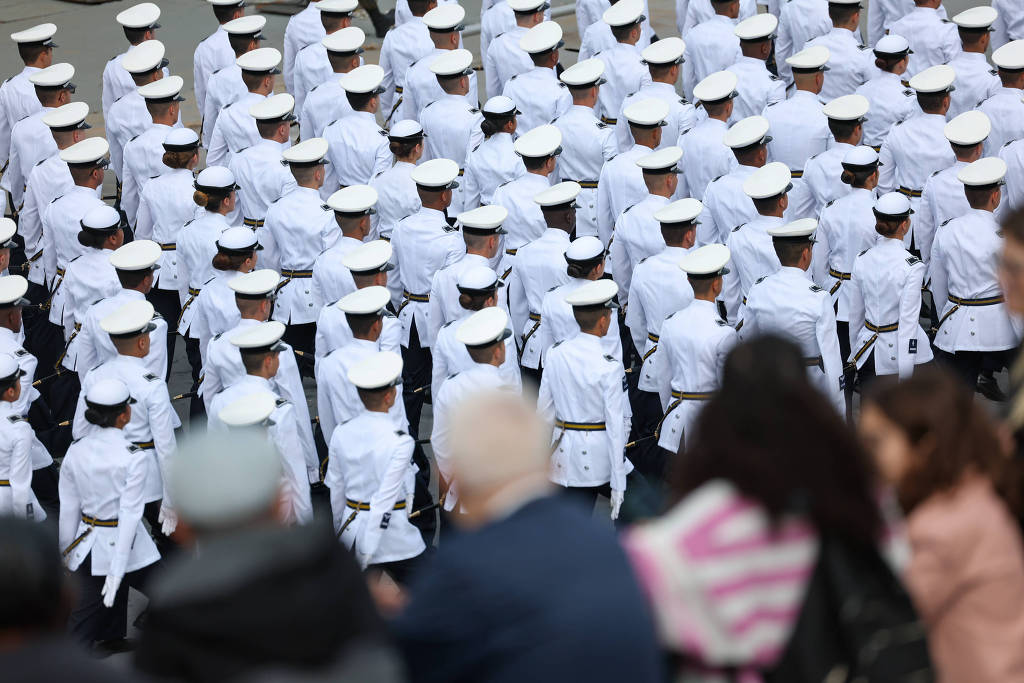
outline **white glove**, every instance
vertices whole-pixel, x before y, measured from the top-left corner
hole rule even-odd
[[[166,536],[170,536],[176,530],[177,522],[177,517],[175,511],[171,508],[161,505],[160,511],[158,516],[158,520],[161,524],[161,531]]]
[[[115,598],[123,577],[112,575],[107,575],[103,586],[101,590],[101,594],[103,598],[103,603],[105,607],[110,608],[114,605]]]
[[[612,489],[610,498],[611,512],[610,516],[613,521],[618,518],[620,509],[624,499],[624,491]]]

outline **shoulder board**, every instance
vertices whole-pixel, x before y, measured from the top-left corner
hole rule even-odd
[[[826,207],[830,206],[835,203],[836,200],[835,199],[828,201],[825,205]]]
[[[250,148],[250,146],[246,146],[239,149],[238,153],[241,153],[245,151]]]
[[[941,22],[942,23],[947,24],[952,23],[950,19],[946,18],[940,20]]]
[[[12,423],[24,422],[28,422],[27,418],[20,415],[9,415],[7,419]]]
[[[813,284],[809,287],[810,291],[811,291],[816,293],[825,291],[820,287],[814,284]]]
[[[559,287],[559,285],[555,285],[553,286],[546,291],[550,292],[553,291]]]
[[[904,121],[902,120],[898,120],[895,125],[898,126],[899,126],[903,125]]]
[[[317,84],[319,85],[313,87],[310,91],[311,92],[315,91],[321,85]]]
[[[623,211],[623,213],[627,213],[628,212],[638,204],[640,202],[638,202],[631,205]]]
[[[599,129],[604,129],[608,127],[608,125],[603,122],[597,120],[596,125]]]
[[[275,405],[276,407],[280,407],[289,403],[290,402],[286,399],[282,398],[277,398],[275,401]]]
[[[383,129],[379,129],[378,132],[382,137],[387,137],[388,133],[384,130]]]
[[[714,178],[711,182],[716,182],[722,178],[723,176],[724,178],[724,174],[722,175],[720,175]]]
[[[158,380],[159,378],[158,376],[152,373],[147,373],[143,376],[147,381],[152,382]]]
[[[558,85],[561,88],[565,88],[567,87],[566,84],[560,81],[559,80]]]
[[[665,317],[666,321],[667,320],[672,318],[678,311],[674,311],[674,312]]]
[[[478,108],[474,107],[470,107],[469,110],[469,112],[475,114],[475,113],[479,113],[480,110]]]
[[[457,321],[453,319],[447,322],[442,325],[442,329],[446,328],[452,325],[452,324]]]
[[[944,221],[940,224],[940,227],[944,226],[953,220],[952,218],[951,218]]]
[[[220,72],[221,70],[222,72],[223,67],[215,70],[211,73],[211,76]]]
[[[150,179],[152,180],[157,178],[161,176],[157,175],[152,175],[154,176],[150,176],[149,180]]]
[[[459,230],[460,229],[456,226],[450,226],[446,224],[443,227],[444,232],[447,233],[458,232]]]
[[[903,94],[907,97],[911,97],[915,95],[914,91],[907,89],[903,91]]]
[[[870,47],[866,45],[860,44],[858,44],[858,49],[861,49],[859,50],[864,51],[870,49]]]
[[[637,265],[644,263],[648,258],[649,257],[645,257],[639,260]]]
[[[69,263],[71,263],[79,259],[82,255],[80,253],[80,255],[73,257],[75,258],[70,259]]]
[[[216,280],[216,276],[214,276],[210,278],[205,282],[204,281],[204,286],[207,284],[211,283],[215,278]]]
[[[471,152],[475,152],[481,145],[483,143],[478,143],[478,145],[474,146],[471,151]],[[381,173],[383,173],[382,171]],[[378,175],[380,175],[379,173]]]
[[[40,165],[46,161],[46,159],[41,159],[40,161],[36,162],[35,166],[39,166]]]
[[[133,137],[128,141],[131,142],[137,139],[142,134],[140,134]]]
[[[932,172],[929,177],[933,177],[939,174],[941,172],[939,170]]]
[[[138,446],[134,444],[129,444],[127,449],[129,453],[137,453],[139,452],[143,450]]]
[[[395,319],[397,316],[389,310],[385,310],[382,317]]]
[[[689,104],[688,100],[686,98],[682,97],[681,97],[678,99],[679,103],[684,105]]]
[[[271,204],[277,203],[282,197],[278,197],[271,202]],[[283,161],[284,165],[287,165],[287,163]]]
[[[186,222],[183,227],[187,226],[193,222],[194,222],[195,218],[194,218],[187,221]]]
[[[509,81],[513,81],[517,78],[519,74],[517,74],[513,76],[509,79]]]
[[[606,361],[613,362],[615,362],[615,358],[609,354],[605,354],[603,357]]]
[[[218,333],[212,337],[212,340],[215,341],[222,337],[223,335],[223,333]]]
[[[1011,140],[1004,143],[1003,147],[1007,147],[1008,146],[1014,142],[1016,142],[1016,140]]]
[[[555,348],[562,344],[564,340],[560,340],[560,341],[554,343],[551,348]]]
[[[460,373],[456,372],[449,375],[448,375],[446,379],[450,379],[449,380],[456,377]]]
[[[118,102],[119,101],[125,97],[125,95],[122,95],[114,100],[114,102]]]
[[[746,224],[744,223],[733,228],[732,231],[733,232],[737,232]]]
[[[63,195],[60,195],[51,200],[51,203],[54,203],[63,197]]]
[[[771,81],[778,81],[780,80],[776,75],[769,73],[769,77]]]
[[[406,432],[402,430],[396,430],[395,433],[396,436],[405,436],[406,434]]]
[[[501,32],[494,37],[493,41],[495,41],[506,33],[504,30],[503,32]]]
[[[759,284],[766,279],[767,276],[762,276],[756,280],[754,284]]]
[[[513,181],[511,180],[507,180],[499,185],[498,187],[503,187]]]
[[[867,253],[868,249],[866,249],[862,251],[857,255],[860,256],[861,256]]]
[[[320,207],[324,210],[330,210],[331,207],[327,204],[321,204]]]
[[[606,163],[611,161],[615,159],[618,155],[616,152],[610,159],[608,159]]]
[[[811,159],[815,159],[816,157],[820,155],[820,153],[816,154],[815,154],[810,157],[809,156],[809,160]]]
[[[922,262],[922,260],[912,255],[905,259],[907,263],[912,266]]]
[[[20,348],[15,351],[15,356],[22,357],[29,355],[29,352],[23,348]]]
[[[774,106],[779,103],[777,102],[772,102],[767,105],[769,107]]]
[[[681,132],[680,136],[685,135],[690,132],[691,129],[687,129]]]
[[[91,372],[95,370],[104,364],[102,363],[99,364],[90,369],[90,373]]]
[[[715,320],[716,324],[723,327],[728,327],[729,323],[719,318]]]
[[[105,298],[101,298],[94,301],[93,301],[91,305],[94,305],[100,302],[105,300]]]

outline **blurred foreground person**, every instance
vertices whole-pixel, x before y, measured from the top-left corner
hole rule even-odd
[[[895,488],[906,517],[912,557],[905,574],[906,584],[927,626],[929,641],[940,680],[987,682],[1019,680],[1024,676],[1024,556],[1020,531],[1010,511],[1020,491],[1012,488],[1012,461],[1007,458],[990,419],[953,374],[938,368],[925,368],[904,383],[882,382],[865,397],[858,427],[883,479]]]
[[[451,537],[413,583],[409,604],[394,625],[414,682],[474,683],[528,681],[535,683],[574,681],[646,683],[661,680],[660,658],[651,621],[630,569],[610,530],[570,501],[555,495],[548,479],[550,452],[548,430],[522,398],[505,393],[484,393],[467,400],[453,412],[451,427],[451,464],[463,513],[457,518],[468,527],[463,534]]]
[[[262,435],[233,431],[229,434],[210,434],[183,445],[172,466],[169,480],[179,514],[179,536],[195,541],[196,555],[178,558],[153,580],[147,624],[137,654],[137,667],[164,680],[186,680],[192,682],[249,681],[269,675],[293,680],[300,675],[326,681],[398,681],[398,667],[384,641],[384,631],[356,562],[323,525],[287,526],[281,523],[281,462],[272,445]]]
[[[932,680],[923,630],[905,593],[880,552],[885,530],[880,508],[873,494],[869,462],[833,407],[810,383],[800,350],[777,337],[760,337],[736,347],[725,362],[721,387],[697,418],[683,458],[677,459],[672,485],[679,502],[661,519],[635,529],[624,541],[655,610],[660,642],[676,656],[677,673],[686,681],[761,681],[795,683],[830,680],[839,666],[850,674],[837,680],[903,681]],[[883,644],[875,636],[883,629],[894,635]]]
[[[73,680],[79,683],[125,683],[135,679],[105,666],[88,655],[62,635],[75,600],[71,584],[65,580],[59,553],[54,546],[52,532],[48,527],[26,520],[3,517],[0,521],[0,668],[4,680],[20,683],[47,683]]]

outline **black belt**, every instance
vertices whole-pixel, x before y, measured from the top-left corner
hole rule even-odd
[[[596,189],[598,186],[598,181],[594,180],[575,180],[575,182],[580,185],[581,189]]]
[[[10,485],[11,485],[9,480],[3,479],[5,480],[0,480],[0,487],[10,487]]]
[[[914,190],[900,185],[898,192],[908,197],[915,198],[920,198],[922,195],[922,190]]]
[[[532,321],[537,322],[541,321],[541,315],[537,313],[531,312],[530,312],[528,318]]]
[[[243,218],[243,224],[248,227],[253,228],[263,227],[265,220],[263,219]]]
[[[310,278],[314,275],[312,270],[296,270],[282,269],[281,274],[283,277],[291,279],[301,279]]]
[[[952,295],[948,295],[946,300],[959,306],[988,306],[1003,303],[1004,299],[1003,295],[999,295],[983,298],[965,298]]]
[[[395,87],[395,91],[397,94],[401,94],[405,91],[404,90],[403,86],[397,85]]]
[[[403,290],[403,297],[410,301],[422,303],[428,303],[430,299],[429,294],[416,294]]]
[[[346,498],[346,506],[351,509],[362,511],[370,511],[370,503],[352,500]],[[406,501],[404,499],[395,503],[392,509],[395,510],[401,510],[406,508]]]
[[[140,449],[146,450],[147,449],[155,449],[155,442],[152,440],[144,442],[133,442],[133,445]]]
[[[830,295],[835,294],[840,287],[843,281],[847,281],[851,279],[851,274],[838,271],[830,266],[828,269],[828,274],[836,279],[837,281],[832,287],[829,292]]]
[[[515,256],[517,253],[518,249],[514,249],[509,248],[505,249],[505,253],[510,256]]]
[[[81,516],[81,521],[93,527],[105,527],[112,528],[118,526],[118,518],[106,519],[101,519],[83,513]]]
[[[695,400],[699,401],[710,400],[713,396],[715,392],[687,392],[679,391],[672,389],[671,394],[672,398],[679,400]]]
[[[603,115],[599,119],[604,123],[609,125],[613,125],[617,124],[617,118],[610,118]]]
[[[804,171],[802,170],[791,170],[791,178],[797,179],[803,177]]]
[[[869,321],[865,321],[865,327],[876,334],[883,333],[894,332],[898,330],[899,322],[885,325],[875,325]]]
[[[176,243],[167,243],[165,244],[160,244],[162,250],[165,251],[172,251],[176,250]]]
[[[556,419],[555,422],[555,427],[567,431],[606,431],[606,423],[604,422],[591,423],[573,422]]]

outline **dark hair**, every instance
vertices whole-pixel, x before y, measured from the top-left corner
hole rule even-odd
[[[611,32],[616,41],[619,42],[628,38],[630,34],[639,22],[635,22],[627,25],[611,26]]]
[[[761,215],[765,215],[770,212],[776,210],[779,202],[784,195],[781,194],[770,197],[752,200],[757,211]]]
[[[263,80],[269,76],[272,77],[274,76],[268,72],[254,72],[242,70],[242,79],[248,91],[261,86]]]
[[[863,188],[868,179],[877,171],[877,167],[844,167],[841,173],[840,179],[843,183],[855,188]]]
[[[937,366],[919,366],[910,379],[898,383],[890,378],[880,378],[872,385],[864,398],[864,404],[874,406],[903,431],[910,443],[918,448],[927,436],[931,446],[921,460],[911,464],[910,469],[896,488],[901,505],[907,512],[933,495],[953,489],[968,471],[973,471],[990,479],[1010,508],[1016,510],[1019,502],[1020,473],[1009,455],[1001,445],[994,422],[973,396],[974,392],[949,371]]]
[[[410,156],[416,146],[422,142],[421,138],[413,140],[391,140],[389,144],[389,148],[392,154],[396,157],[401,158]]]
[[[368,334],[375,323],[382,318],[375,314],[346,314],[346,321],[351,330],[353,335],[361,337]]]
[[[828,126],[833,135],[837,140],[849,138],[857,127],[861,125],[861,120],[839,120],[828,118]]]
[[[581,279],[585,278],[604,262],[604,256],[603,254],[597,258],[586,261],[567,261],[567,267],[566,272],[572,278],[577,279]]]
[[[904,220],[908,220],[906,216],[894,216],[892,217],[881,215],[876,212],[875,217],[876,221],[875,226],[875,232],[884,237],[893,237],[901,224]]]
[[[115,426],[117,420],[128,408],[126,404],[111,407],[105,406],[100,406],[86,402],[86,408],[83,415],[88,423],[104,428],[111,428]]]
[[[356,111],[363,111],[369,106],[369,102],[375,97],[379,97],[376,92],[366,93],[358,93],[346,92],[346,96],[351,107]]]
[[[577,306],[572,307],[573,316],[581,330],[585,331],[593,329],[594,327],[605,313],[610,313],[612,310],[603,305],[587,306],[583,307]]]
[[[712,480],[727,480],[744,496],[760,504],[774,520],[790,512],[804,515],[821,530],[830,530],[866,544],[876,544],[882,530],[882,520],[872,489],[873,472],[869,460],[844,421],[809,380],[806,366],[798,348],[777,336],[761,336],[735,347],[726,360],[721,388],[705,405],[694,425],[687,450],[671,463],[672,492],[678,501]]]
[[[48,87],[34,86],[34,90],[37,98],[44,107],[49,107],[57,104],[60,95],[64,88],[54,87]]]
[[[484,117],[479,126],[487,139],[497,133],[501,132],[506,125],[515,118],[515,113],[505,115],[484,114]]]
[[[197,189],[193,194],[193,199],[194,203],[210,212],[215,213],[219,211],[223,202],[230,193],[208,193]]]
[[[880,54],[876,52],[875,55],[875,63],[876,67],[883,71],[891,73],[897,64],[908,56],[907,53],[895,54]]]
[[[711,102],[701,102],[701,105],[710,116],[719,115],[723,113],[725,109],[732,100],[730,99],[723,99],[723,100]]]
[[[333,33],[342,27],[342,24],[345,19],[350,19],[349,15],[334,13],[329,13],[321,12],[320,17],[321,23],[327,34]]]
[[[714,277],[688,277],[688,281],[695,295],[705,295],[710,292],[713,284],[720,276]]]
[[[116,273],[119,281],[123,289],[134,289],[140,285],[147,277],[154,274],[154,270],[148,269],[138,270],[123,270],[117,269]]]
[[[542,168],[547,161],[552,157],[548,156],[540,157],[523,156],[522,160],[525,167],[528,171],[538,170]]]
[[[31,43],[18,43],[17,48],[22,61],[28,64],[36,61],[40,55],[53,48],[40,42],[33,42]]]
[[[62,631],[71,606],[60,555],[57,549],[55,532],[47,525],[12,517],[0,517],[0,630],[18,632],[23,635]]]
[[[137,45],[143,42],[146,33],[153,27],[147,26],[148,27],[136,28],[123,27],[124,34],[129,43],[133,45]]]
[[[964,194],[969,204],[973,209],[983,205],[989,201],[990,196],[994,191],[1001,190],[1000,185],[996,184],[981,186],[976,186],[964,185]]]
[[[261,138],[267,138],[274,135],[283,122],[283,119],[274,119],[269,121],[265,120],[257,120],[256,123],[257,131]]]
[[[489,361],[494,349],[499,343],[504,344],[504,341],[477,347],[467,347],[467,351],[471,359],[476,363],[485,363]]]
[[[97,166],[93,165],[76,165],[68,165],[69,171],[73,179],[76,184],[86,181],[93,171],[97,169]]]
[[[917,93],[917,98],[920,108],[925,111],[934,110],[941,108],[943,100],[950,94],[946,91],[934,93]]]
[[[109,237],[117,232],[102,232],[82,229],[77,236],[78,241],[83,247],[101,249]]]
[[[241,353],[240,355],[242,362],[247,374],[259,371],[262,367],[265,360],[269,355],[279,353],[268,351],[263,353]]]
[[[173,169],[186,169],[194,156],[198,154],[198,148],[192,150],[170,151],[164,151],[162,158],[163,164]]]
[[[223,271],[237,271],[246,259],[254,258],[255,253],[255,249],[244,253],[236,251],[227,252],[225,251],[219,251],[212,257],[212,265],[216,270]]]
[[[773,248],[782,266],[795,266],[799,260],[803,251],[812,247],[812,243],[807,240],[796,240],[784,239],[786,240],[773,239]]]
[[[222,24],[227,22],[233,19],[236,12],[240,9],[240,5],[214,5],[213,10],[217,21]]]
[[[461,292],[459,294],[458,303],[463,309],[471,311],[478,311],[483,309],[485,304],[488,299],[495,295],[495,292],[484,292],[469,294]]]
[[[390,386],[371,389],[356,388],[360,401],[369,407],[377,407],[382,404],[387,391],[393,387]]]
[[[235,55],[241,55],[248,51],[253,41],[253,34],[228,34],[229,43]]]
[[[828,14],[833,24],[841,24],[850,21],[854,15],[860,12],[860,5],[841,5],[829,2],[828,7]]]

